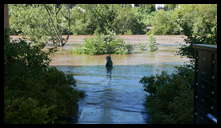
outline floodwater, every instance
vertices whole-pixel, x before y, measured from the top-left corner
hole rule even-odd
[[[167,71],[171,73],[175,70],[174,65],[170,64],[160,64],[156,66],[151,64],[144,65],[115,65],[112,71],[111,76],[106,74],[106,70],[104,66],[100,65],[94,66],[57,66],[58,69],[65,72],[69,74],[73,74],[75,79],[77,80],[77,89],[82,90],[86,92],[86,97],[79,102],[79,116],[78,123],[81,124],[116,124],[120,123],[129,124],[142,124],[147,123],[148,119],[148,115],[145,110],[144,105],[146,94],[143,89],[142,84],[139,83],[139,80],[144,76],[149,76],[158,72],[163,71]]]
[[[177,47],[178,46],[174,46],[160,45],[158,51],[153,53],[142,52],[136,49],[135,49],[133,54],[123,55],[111,55],[112,60],[115,66],[116,65],[130,65],[149,64],[168,63],[181,63],[189,60],[186,58],[181,58],[180,56],[176,55]],[[105,57],[108,55],[75,55],[71,53],[71,50],[62,50],[52,56],[52,60],[51,65],[60,65],[79,66],[98,65],[104,65],[105,63]]]
[[[76,123],[83,124],[141,124],[148,123],[149,116],[144,107],[144,104],[147,93],[143,89],[142,84],[139,83],[139,80],[144,76],[149,76],[160,73],[162,71],[166,71],[170,73],[176,72],[174,66],[183,64],[184,62],[188,62],[188,58],[182,58],[176,55],[176,53],[178,46],[177,44],[173,45],[169,44],[159,44],[159,50],[154,53],[149,53],[140,51],[135,49],[132,54],[126,55],[111,55],[114,66],[113,70],[111,75],[106,73],[105,64],[105,59],[106,55],[91,56],[89,55],[75,55],[66,49],[58,52],[52,56],[52,60],[51,65],[56,66],[59,70],[63,71],[67,74],[73,74],[73,77],[76,79],[77,83],[76,89],[85,91],[86,97],[79,101],[79,109],[78,122]]]

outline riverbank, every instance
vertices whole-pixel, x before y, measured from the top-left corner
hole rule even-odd
[[[157,43],[164,44],[176,44],[178,42],[183,42],[186,37],[185,35],[156,35],[154,36],[156,39]],[[117,35],[117,39],[118,38],[124,39],[126,43],[139,43],[145,41],[147,41],[148,36],[146,35]],[[91,38],[91,37],[95,37],[95,35],[70,35],[69,39],[68,44],[73,44],[71,43],[78,44],[83,43],[84,39]],[[21,36],[15,35],[10,35],[10,38],[15,39],[21,38]],[[62,37],[66,37],[65,35]]]

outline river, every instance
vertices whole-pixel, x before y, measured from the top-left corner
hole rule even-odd
[[[73,77],[76,79],[77,83],[76,89],[85,91],[86,97],[79,101],[79,113],[78,124],[137,124],[143,124],[148,123],[149,117],[144,107],[144,104],[147,93],[143,89],[142,84],[139,83],[139,80],[144,76],[149,76],[160,73],[162,71],[166,71],[170,73],[176,72],[174,66],[180,65],[185,62],[189,62],[187,58],[182,58],[176,54],[178,44],[163,44],[159,44],[159,50],[154,53],[148,53],[134,50],[133,54],[125,55],[111,55],[113,61],[114,67],[111,75],[107,75],[105,67],[105,59],[106,55],[88,56],[90,55],[74,55],[66,49],[58,52],[53,55],[51,65],[56,66],[59,70],[63,71],[68,74],[73,74]]]

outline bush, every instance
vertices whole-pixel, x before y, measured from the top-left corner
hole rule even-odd
[[[157,45],[156,40],[152,34],[150,34],[149,37],[149,41],[148,48],[150,52],[154,52],[158,50],[158,49]]]
[[[54,67],[49,67],[49,61],[50,63],[49,54],[53,51],[45,52],[42,51],[41,47],[37,46],[32,46],[23,40],[9,42],[9,40],[5,38],[4,49],[5,53],[4,57],[5,75],[4,91],[5,105],[5,123],[21,123],[38,124],[59,123],[63,123],[64,118],[72,118],[73,116],[77,116],[77,103],[80,97],[84,96],[82,92],[78,91],[72,88],[77,85],[72,75],[65,75],[63,72],[59,71]]]
[[[48,31],[50,30],[48,23],[48,17],[46,11],[43,7],[43,6],[32,5],[22,4],[13,4],[9,5],[9,16],[10,14],[9,23],[10,21],[11,34],[20,34],[33,42],[41,43],[45,43],[49,40],[48,36],[51,35],[52,31]],[[39,14],[38,16],[36,15]]]
[[[145,34],[145,24],[138,20],[142,17],[138,15],[137,16],[134,10],[132,9],[134,8],[118,8],[117,13],[118,14],[114,20],[114,22],[112,26],[114,31],[116,32],[114,33],[121,34]]]
[[[186,66],[180,66],[182,67],[177,67],[177,72],[173,74],[170,75],[165,72],[162,72],[161,74],[154,76],[147,77],[143,77],[140,81],[143,85],[144,86],[144,90],[150,94],[151,95],[147,96],[146,103],[146,108],[148,112],[150,115],[150,122],[153,123],[176,123],[174,124],[180,123],[184,124],[188,123],[192,123],[193,119],[192,115],[193,109],[193,90],[192,86],[194,79],[194,73],[193,69]]]
[[[165,6],[165,10],[174,10],[177,6],[177,4],[166,4]]]
[[[217,5],[215,4],[208,4],[202,5],[195,4],[191,5],[180,5],[180,8],[175,11],[175,12],[178,17],[177,23],[181,26],[182,30],[182,31],[187,37],[187,39],[185,39],[185,44],[180,47],[180,49],[178,53],[179,54],[183,56],[187,56],[189,58],[193,58],[194,51],[192,45],[193,44],[217,44]]]
[[[140,42],[138,45],[140,50],[143,51],[147,50],[148,45],[147,44],[146,42]]]
[[[64,34],[70,33],[77,34],[82,34],[86,35],[91,34],[105,34],[106,36],[108,30],[112,30],[116,32],[116,34],[124,34],[128,33],[137,34],[144,34],[145,25],[139,20],[140,16],[136,15],[134,9],[129,5],[126,7],[122,7],[122,5],[116,4],[109,4],[111,5],[103,4],[78,4],[70,10],[70,18],[71,22],[70,26],[71,32],[68,32],[69,28],[68,23],[68,12],[64,5],[60,6],[62,7],[58,15],[54,15],[58,13],[51,13],[53,21],[57,24],[56,29],[57,27],[57,32],[55,33],[49,21],[49,17],[43,5],[35,4],[30,5],[24,4],[13,4],[9,6],[10,20],[10,26],[12,30],[11,33],[14,34],[21,34],[29,38],[34,41],[44,43],[50,40],[47,36],[51,36],[58,37],[54,36],[58,32]],[[150,8],[142,7],[140,15],[146,12],[152,11],[154,6],[152,4]],[[52,4],[51,5],[47,4],[51,9],[51,11],[55,10],[57,11],[56,5]]]
[[[177,15],[175,15],[174,11],[168,11],[160,10],[156,12],[155,12],[150,24],[151,24],[152,28],[150,32],[148,32],[149,34],[162,35],[175,34],[179,34],[181,33],[181,29],[179,25],[178,25],[176,21],[177,19]]]
[[[64,6],[64,5],[60,6],[60,9],[56,8],[56,4],[46,4],[42,5],[36,4],[10,4],[9,7],[9,11],[10,19],[9,17],[10,22],[11,34],[19,34],[31,41],[33,43],[47,44],[49,42],[53,42],[54,46],[58,46],[58,43],[63,43],[62,40],[64,40],[61,36],[62,34],[66,34],[71,33],[67,30],[69,30],[68,21],[68,11]],[[50,11],[47,11],[45,7],[49,7],[47,9]]]
[[[39,104],[38,100],[36,100],[32,98],[26,98],[22,97],[20,98],[16,98],[11,100],[5,101],[5,104],[7,104],[5,108],[5,123],[20,124],[42,124],[53,123],[53,121],[58,117],[54,116],[52,117],[49,115],[55,107],[54,106],[48,107],[47,105],[41,106]]]
[[[108,54],[128,54],[130,51],[132,46],[126,45],[124,41],[120,39],[115,39],[113,35],[98,35],[98,36],[91,38],[85,40],[83,47],[75,49],[74,48],[74,53],[83,54],[95,55]]]
[[[193,88],[194,78],[193,63],[190,64],[192,65],[176,67],[178,72],[170,75],[166,74],[168,73],[163,72],[159,75],[147,77],[143,77],[140,82],[144,84],[144,90],[151,94],[147,97],[146,106],[147,110],[151,116],[150,121],[153,123],[192,123],[193,119]],[[186,56],[189,58],[193,58],[193,49],[192,44],[198,43],[209,44],[216,44],[217,30],[217,5],[211,5],[180,5],[180,7],[175,9],[172,14],[173,16],[177,17],[175,21],[182,31],[187,37],[185,40],[186,44],[182,46],[179,50],[178,54],[182,56]],[[194,62],[194,60],[191,61]]]

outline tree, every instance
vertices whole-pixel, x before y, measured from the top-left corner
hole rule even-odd
[[[178,53],[183,56],[186,56],[190,58],[193,58],[194,52],[192,45],[193,44],[199,43],[204,44],[217,44],[217,5],[213,4],[205,4],[203,5],[180,5],[180,9],[179,7],[175,12],[178,17],[177,19],[177,23],[181,26],[183,33],[188,37],[185,41],[186,44],[181,47]]]
[[[70,32],[70,10],[74,5],[71,4],[67,5],[66,6],[67,9],[62,9],[63,5],[58,4],[56,5],[44,5],[45,10],[46,9],[48,16],[48,25],[51,27],[49,27],[53,33],[51,34],[51,38],[53,42],[53,44],[60,46],[64,46],[67,42],[69,38]],[[65,40],[62,36],[65,30],[66,30],[68,29],[68,34],[66,38]],[[65,19],[68,23],[68,27],[69,28],[64,28],[67,27],[62,24],[65,22]]]
[[[148,14],[154,11],[155,11],[155,5],[153,4],[139,4],[138,10],[141,14],[142,12],[144,16],[146,12],[147,15]]]
[[[117,9],[117,14],[118,14],[114,20],[113,27],[114,31],[119,34],[144,34],[145,32],[145,27],[144,23],[139,20],[142,18],[140,15],[136,15],[135,11],[137,10],[132,10],[137,8],[131,8],[127,7],[129,8],[123,7],[125,8],[121,8]]]
[[[114,5],[111,5],[104,4],[100,5],[96,5],[96,8],[92,10],[90,11],[92,11],[92,15],[96,26],[95,33],[104,34],[108,34],[108,31],[113,31],[113,29],[112,25],[117,15]]]
[[[165,6],[165,10],[174,10],[177,6],[177,4],[166,4]]]
[[[69,36],[66,39],[62,39],[62,35],[66,30],[68,34],[68,36],[70,33],[70,10],[64,7],[64,5],[47,4],[43,5],[35,4],[18,4],[16,5],[10,5],[10,14],[11,16],[10,21],[11,25],[12,33],[17,33],[22,35],[29,40],[33,42],[37,42],[37,44],[45,44],[51,41],[53,42],[54,46],[63,46],[67,41]]]
[[[79,9],[72,10],[72,17],[76,17],[72,21],[71,29],[74,34],[107,34],[111,31],[115,32],[117,34],[144,34],[144,31],[145,27],[143,22],[141,22],[141,18],[143,18],[136,14],[136,8],[133,8],[129,5],[123,6],[125,5],[121,5],[113,4],[115,5],[97,4],[88,5],[86,4],[82,4],[84,5],[80,5],[76,6],[79,7],[85,10],[83,12]]]
[[[30,5],[28,6],[24,4],[19,4],[15,5],[11,4],[13,5],[9,5],[10,22],[11,26],[10,25],[11,30],[11,34],[13,32],[20,34],[24,37],[34,42],[43,43],[48,40],[49,32],[51,32],[47,30],[49,30],[49,26],[47,26],[47,20],[45,17],[47,16],[45,11],[41,8],[41,6],[38,7]]]
[[[156,12],[153,17],[151,21],[152,31],[151,29],[150,33],[155,34],[163,34],[161,35],[170,34],[180,34],[180,27],[176,22],[176,17],[177,19],[176,15],[173,14],[174,11],[168,11],[160,10]]]

